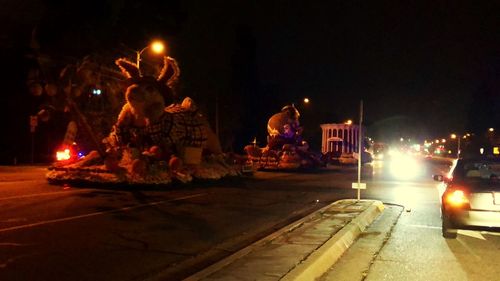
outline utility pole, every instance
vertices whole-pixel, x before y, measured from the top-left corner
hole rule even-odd
[[[360,109],[359,124],[358,145],[358,179],[357,184],[358,182],[357,197],[357,201],[360,201],[361,179],[361,172],[362,152],[363,148],[362,137],[363,133],[362,129],[363,111],[363,100],[361,100],[360,103]]]

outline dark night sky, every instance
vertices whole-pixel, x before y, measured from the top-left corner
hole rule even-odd
[[[13,114],[11,109],[30,115],[20,104],[25,74],[22,66],[23,52],[27,52],[32,28],[38,26],[42,49],[77,57],[91,51],[119,49],[123,42],[134,49],[143,46],[153,37],[160,36],[169,41],[169,53],[178,59],[182,70],[182,93],[194,97],[213,117],[216,95],[220,103],[222,130],[228,138],[234,134],[235,150],[256,135],[264,142],[266,119],[287,103],[295,102],[301,111],[301,119],[310,138],[316,141],[321,122],[341,122],[348,118],[357,119],[359,99],[364,100],[366,122],[374,136],[406,136],[424,138],[500,126],[500,26],[500,1],[340,1],[162,1],[161,7],[127,1],[75,1],[62,7],[51,1],[32,1],[23,5],[9,0],[2,10],[2,25],[5,31],[0,33],[3,60],[12,63],[12,72],[4,83],[11,94],[7,98],[8,110],[3,112],[4,119]],[[78,44],[68,47],[68,34],[78,38]],[[312,100],[306,107],[298,102],[306,96]],[[13,124],[20,133],[25,121]],[[8,150],[13,137],[2,148]]]

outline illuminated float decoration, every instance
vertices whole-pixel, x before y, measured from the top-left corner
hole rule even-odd
[[[255,140],[252,145],[248,145],[244,148],[250,160],[260,169],[288,169],[311,168],[322,166],[323,163],[318,155],[310,150],[307,142],[302,137],[302,133],[303,129],[300,125],[299,120],[300,114],[294,105],[287,105],[279,112],[271,116],[268,121],[267,128],[268,133],[267,142],[267,146],[262,148],[257,146]]]
[[[163,68],[158,77],[142,76],[136,64],[124,59],[118,59],[116,63],[128,81],[125,97],[126,101],[110,134],[103,141],[106,147],[91,152],[83,158],[72,161],[55,162],[46,177],[52,182],[64,182],[73,181],[78,182],[142,184],[167,184],[173,181],[189,182],[195,179],[218,179],[228,176],[236,176],[241,174],[241,166],[221,151],[219,140],[210,127],[205,117],[200,113],[192,100],[188,96],[180,103],[174,103],[172,87],[177,82],[180,71],[174,58],[164,57]]]

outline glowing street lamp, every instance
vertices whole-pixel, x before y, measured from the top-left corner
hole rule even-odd
[[[347,120],[344,124],[348,125],[352,125],[352,121],[353,122],[350,118],[349,120]]]
[[[151,45],[151,47],[153,51],[154,52],[158,54],[163,52],[165,47],[163,43],[160,41],[154,41]]]
[[[308,99],[307,97],[303,99],[303,101],[306,105],[307,104],[310,102],[309,97]]]
[[[460,155],[461,137],[456,134],[451,134],[451,139],[457,139],[457,155],[456,153],[457,159],[458,159]],[[466,136],[465,134],[464,137]]]
[[[156,40],[158,41],[154,41],[150,44],[145,47],[141,50],[140,51],[136,51],[136,61],[137,67],[139,70],[140,72],[140,66],[141,56],[144,51],[150,48],[151,48],[153,52],[159,54],[164,52],[165,47],[163,42]]]
[[[490,132],[494,132],[494,128],[489,128],[488,131]]]

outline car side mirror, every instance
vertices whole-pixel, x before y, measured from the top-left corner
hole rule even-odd
[[[444,179],[443,175],[433,175],[433,179],[436,181],[443,182],[444,180]]]

